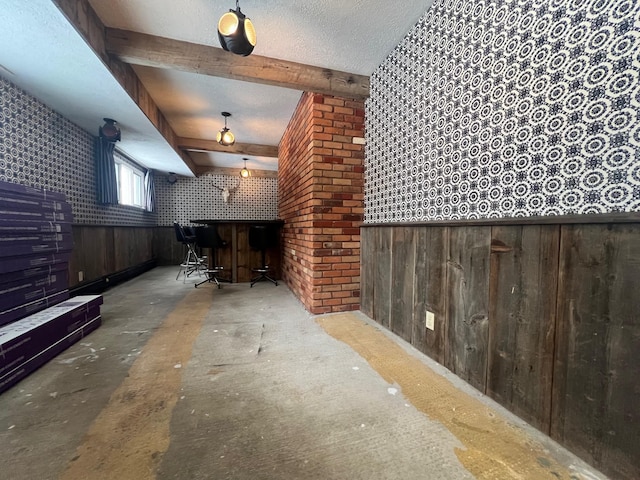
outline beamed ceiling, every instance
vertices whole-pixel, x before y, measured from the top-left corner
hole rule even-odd
[[[429,7],[430,1],[393,2],[355,0],[351,2],[335,1],[241,0],[240,7],[256,26],[258,43],[250,57],[238,56],[220,49],[216,28],[218,17],[236,5],[233,1],[195,0],[173,1],[163,0],[0,0],[2,11],[0,39],[10,51],[0,54],[0,73],[94,135],[105,116],[118,120],[123,139],[118,148],[149,168],[192,176],[208,171],[230,173],[242,167],[242,157],[248,157],[248,168],[270,175],[277,170],[277,146],[303,91],[311,91],[350,98],[367,98],[369,90],[369,76]],[[228,125],[236,136],[236,144],[225,148],[214,141],[224,122],[221,111],[231,112]]]

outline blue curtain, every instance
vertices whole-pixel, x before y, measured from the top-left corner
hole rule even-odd
[[[95,157],[96,183],[97,203],[103,205],[118,204],[118,193],[114,157],[115,144],[97,136],[95,143]]]
[[[145,199],[145,209],[150,212],[154,212],[155,201],[154,176],[152,170],[146,170],[144,179],[144,183],[145,193],[144,191]]]

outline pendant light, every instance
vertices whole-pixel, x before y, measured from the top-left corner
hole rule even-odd
[[[228,112],[221,112],[221,113],[225,120],[224,128],[217,133],[216,141],[220,144],[224,146],[232,146],[235,142],[235,137],[233,133],[229,129],[227,126],[227,118],[232,115]]]
[[[246,164],[247,158],[243,158],[244,163],[244,167],[242,168],[240,172],[240,176],[243,178],[247,178],[251,176],[251,172],[247,169]]]
[[[236,10],[231,9],[221,17],[218,23],[218,35],[220,43],[223,49],[238,55],[247,56],[253,51],[257,41],[256,33],[253,25],[250,19],[243,14],[240,9],[238,0],[236,0]]]

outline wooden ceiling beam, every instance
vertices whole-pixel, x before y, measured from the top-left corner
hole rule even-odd
[[[225,175],[233,177],[239,177],[239,169],[235,168],[220,167],[199,165],[197,167],[197,175],[200,176],[207,174],[218,175]],[[266,170],[250,169],[251,177],[276,178],[278,177],[278,172],[275,170]]]
[[[123,88],[143,112],[154,126],[194,175],[197,173],[196,165],[188,153],[178,147],[176,134],[130,65],[110,56],[105,47],[106,43],[105,32],[106,28],[87,0],[52,0],[56,5],[99,58],[100,58]]]
[[[256,144],[242,143],[237,142],[231,146],[224,146],[213,140],[209,140],[188,138],[178,137],[177,141],[179,148],[186,150],[199,151],[228,153],[267,157],[278,157],[278,146]]]
[[[231,54],[219,48],[124,30],[106,28],[106,51],[126,63],[159,68],[174,69],[194,73],[264,84],[349,98],[364,99],[369,96],[370,81],[368,76],[359,75],[272,58],[253,55],[245,57]]]

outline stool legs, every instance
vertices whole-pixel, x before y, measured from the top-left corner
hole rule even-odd
[[[194,287],[196,288],[204,283],[213,282],[219,287],[217,288],[221,288],[220,280],[217,276],[221,269],[211,269],[207,268],[204,272],[207,277],[206,279],[200,282],[195,284]]]
[[[254,284],[262,280],[267,280],[271,282],[276,286],[278,285],[278,281],[274,279],[268,275],[268,273],[270,269],[266,268],[267,269],[252,269],[253,272],[259,273],[260,274],[255,277],[251,280],[250,288],[251,286],[252,288]]]
[[[195,250],[192,244],[186,243],[186,253],[184,258],[180,265],[180,267],[176,279],[177,281],[181,274],[184,274],[183,283],[186,281],[186,277],[190,276],[193,272],[200,274],[205,267],[206,256],[200,257]]]
[[[211,258],[213,263],[213,267],[207,267],[204,272],[207,278],[204,280],[194,285],[196,288],[204,283],[212,282],[216,284],[220,289],[221,287],[220,282],[231,282],[231,280],[220,278],[218,276],[223,269],[223,267],[217,265],[217,248],[211,248]]]
[[[264,247],[261,251],[262,263],[262,267],[258,268],[253,268],[252,272],[259,274],[257,276],[251,279],[250,288],[256,283],[263,280],[267,280],[271,282],[276,286],[278,285],[277,280],[268,275],[270,269],[266,263],[266,257],[265,259],[266,253]]]

